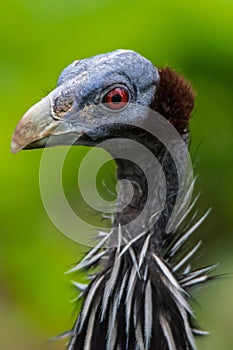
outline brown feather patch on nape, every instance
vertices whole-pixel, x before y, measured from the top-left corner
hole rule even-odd
[[[186,81],[184,77],[179,74],[171,69],[167,67],[159,69],[160,80],[159,84],[158,89],[155,95],[155,98],[151,106],[152,109],[156,111],[169,120],[181,135],[186,134],[188,130],[191,113],[194,107],[194,101],[195,95],[190,84]]]

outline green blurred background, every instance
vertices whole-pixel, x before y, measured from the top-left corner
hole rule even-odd
[[[202,191],[199,202],[200,214],[212,206],[212,212],[201,230],[204,249],[199,263],[221,263],[218,273],[233,273],[233,161],[233,0],[193,1],[160,1],[146,0],[90,1],[68,0],[64,1],[42,0],[35,2],[28,0],[1,2],[0,36],[1,122],[1,144],[0,259],[0,348],[12,350],[43,349],[64,349],[63,340],[53,344],[42,344],[46,339],[71,328],[74,318],[74,305],[69,301],[76,295],[70,284],[70,276],[63,274],[69,266],[80,258],[87,248],[70,241],[57,230],[50,221],[42,205],[38,181],[41,150],[13,155],[9,151],[12,132],[18,120],[28,108],[54,87],[60,71],[73,60],[120,48],[129,48],[137,51],[158,66],[171,66],[184,74],[192,83],[197,95],[195,111],[191,125],[192,135],[192,155],[198,147],[195,170],[198,175],[197,189]],[[195,294],[198,302],[194,304],[196,313],[203,328],[210,331],[210,336],[198,342],[199,349],[212,350],[233,350],[233,279],[229,277],[212,283]],[[68,192],[72,193],[75,184],[76,174],[66,171],[65,181]],[[75,149],[70,159],[79,164],[86,151],[82,149]]]

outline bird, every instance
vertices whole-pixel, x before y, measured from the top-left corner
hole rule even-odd
[[[69,336],[67,350],[196,350],[196,337],[208,334],[198,326],[192,306],[192,290],[211,279],[211,273],[215,265],[193,268],[192,260],[201,245],[199,241],[194,244],[191,238],[207,216],[208,212],[196,220],[196,212],[191,215],[197,200],[197,196],[190,204],[188,200],[196,179],[185,185],[177,208],[179,193],[179,166],[186,168],[186,158],[190,142],[189,125],[194,106],[195,94],[189,82],[180,74],[168,67],[158,68],[149,60],[134,51],[120,49],[115,51],[75,61],[66,67],[60,74],[56,88],[26,112],[16,127],[12,138],[11,151],[16,153],[23,149],[32,149],[66,145],[97,147],[105,146],[116,162],[116,177],[120,184],[115,212],[112,215],[112,226],[110,232],[102,234],[97,244],[72,268],[70,272],[85,271],[89,276],[89,282],[86,286],[76,282],[76,286],[80,291],[82,306]],[[171,129],[176,136],[171,141]],[[175,209],[175,218],[171,219]]]

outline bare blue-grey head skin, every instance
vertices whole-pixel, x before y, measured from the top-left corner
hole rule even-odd
[[[156,87],[159,81],[159,76],[158,71],[152,64],[152,63],[133,51],[127,50],[119,50],[106,54],[100,55],[74,62],[63,70],[59,78],[57,88],[39,102],[28,111],[22,119],[15,131],[12,142],[12,152],[15,153],[23,148],[29,148],[44,147],[50,136],[50,143],[56,145],[69,145],[73,143],[79,143],[78,139],[84,134],[89,137],[88,143],[103,138],[104,126],[112,122],[116,123],[116,119],[116,115],[102,105],[101,104],[103,98],[107,92],[115,87],[123,87],[129,92],[129,103],[136,104],[143,106],[149,106],[154,98]],[[134,116],[128,112],[126,107],[117,118],[118,123],[125,122]]]
[[[101,141],[119,137],[136,141],[148,148],[162,166],[166,179],[167,190],[164,207],[157,221],[152,225],[147,225],[156,214],[156,200],[161,194],[160,182],[149,158],[142,152],[131,151],[135,158],[136,164],[126,159],[117,159],[117,179],[127,179],[132,183],[134,194],[130,203],[114,215],[114,222],[111,232],[74,267],[73,271],[92,269],[98,267],[88,286],[76,284],[77,288],[81,289],[83,302],[81,311],[70,334],[69,350],[156,350],[178,350],[195,349],[194,335],[202,335],[206,333],[194,328],[194,317],[189,301],[191,288],[209,279],[208,273],[212,267],[195,270],[191,270],[190,260],[199,247],[200,242],[188,251],[184,247],[188,239],[204,218],[195,223],[191,220],[184,222],[187,212],[179,219],[179,223],[168,235],[166,227],[175,203],[178,191],[177,170],[170,153],[157,137],[152,135],[142,127],[148,119],[149,112],[141,113],[142,106],[152,110],[151,126],[156,126],[159,120],[158,113],[162,115],[177,131],[181,137],[187,144],[189,129],[189,120],[193,107],[194,95],[190,86],[181,76],[168,68],[158,69],[149,61],[137,53],[129,50],[119,50],[112,52],[73,62],[60,75],[57,87],[47,96],[28,110],[16,127],[12,140],[12,152],[16,153],[22,149],[31,149],[59,145],[99,145]],[[153,200],[141,225],[124,227],[129,224],[141,213],[148,197],[148,180],[137,164],[142,164],[154,178],[152,193]],[[127,96],[127,102],[118,110],[109,109],[105,99],[108,93],[116,88],[123,89]],[[123,186],[120,191],[118,201],[122,203],[127,195],[127,186]],[[106,244],[113,236],[117,245]],[[119,141],[119,148],[126,146]],[[109,149],[110,153],[115,153],[114,149]]]

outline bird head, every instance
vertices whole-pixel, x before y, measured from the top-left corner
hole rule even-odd
[[[152,103],[159,80],[158,69],[149,61],[133,51],[127,50],[117,50],[117,51],[73,62],[63,70],[58,80],[57,87],[39,102],[30,108],[19,122],[15,130],[12,141],[12,152],[15,153],[22,149],[39,148],[51,145],[69,145],[73,144],[94,145],[98,140],[112,136],[112,131],[116,132],[122,122],[130,121],[135,122],[136,114],[128,112],[132,105],[148,106]],[[118,128],[113,127],[117,122]]]
[[[18,124],[13,134],[11,149],[14,154],[23,149],[40,148],[57,145],[96,145],[98,141],[124,133],[125,124],[129,122],[139,126],[143,119],[136,107],[150,107],[169,119],[181,134],[187,132],[187,127],[190,114],[193,107],[193,92],[185,80],[170,69],[157,69],[151,62],[132,50],[118,50],[113,52],[99,55],[89,58],[75,61],[63,70],[58,80],[57,87],[41,100],[28,110]]]

